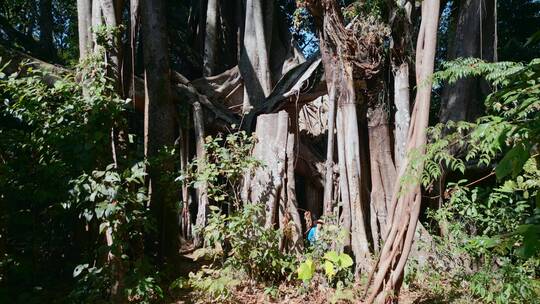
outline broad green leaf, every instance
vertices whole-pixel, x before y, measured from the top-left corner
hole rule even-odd
[[[327,277],[331,279],[336,273],[334,267],[333,263],[328,260],[326,261],[325,261],[323,266],[324,266],[325,273]]]
[[[540,241],[539,243],[540,235],[540,225],[536,224],[527,224],[525,225],[521,225],[518,229],[518,233],[523,236],[523,245],[518,249],[518,254],[524,258],[529,258],[537,254],[540,250]]]
[[[297,271],[298,273],[298,278],[305,282],[306,284],[312,278],[315,271],[315,266],[312,259],[308,258],[306,261],[301,264],[300,265]]]
[[[347,254],[345,253],[341,253],[339,256],[339,263],[341,267],[346,268],[350,267],[353,265],[353,261],[351,257]]]
[[[335,264],[338,264],[339,262],[339,256],[337,252],[333,251],[330,251],[326,252],[323,258],[330,261]]]
[[[520,173],[524,165],[529,157],[529,150],[526,146],[522,144],[518,144],[512,148],[509,152],[507,152],[503,158],[497,166],[495,170],[497,178],[501,179],[505,177],[511,173],[514,178]]]

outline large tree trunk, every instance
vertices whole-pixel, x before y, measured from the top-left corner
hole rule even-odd
[[[272,86],[268,55],[269,39],[271,39],[272,27],[272,23],[267,23],[264,17],[272,14],[274,5],[272,1],[252,0],[247,0],[246,5],[246,14],[245,18],[243,43],[239,66],[244,80],[245,88],[244,95],[243,112],[247,113],[254,107],[262,103],[270,93]]]
[[[366,303],[372,303],[377,299],[377,303],[386,303],[390,297],[398,295],[403,280],[404,268],[411,250],[420,212],[421,190],[418,180],[412,185],[399,182],[406,173],[406,168],[410,160],[407,156],[401,167],[393,189],[391,206],[388,220],[390,224],[388,233],[378,261],[371,291]],[[427,138],[427,128],[428,124],[431,92],[431,79],[433,72],[435,58],[437,27],[438,29],[439,0],[424,0],[422,4],[422,19],[418,36],[416,52],[416,71],[418,87],[407,143],[407,152],[414,150],[420,153],[425,153],[425,146]],[[416,168],[421,171],[424,164],[420,163]],[[371,283],[372,273],[367,280]]]
[[[78,31],[79,45],[79,56],[81,60],[85,59],[90,52],[92,39],[90,30],[91,26],[92,0],[77,0]]]
[[[449,52],[449,59],[471,57],[480,58],[490,62],[496,60],[495,5],[495,0],[462,0],[456,3],[459,3],[459,8],[455,32]],[[440,118],[441,122],[465,120],[471,121],[480,116],[483,111],[483,101],[489,90],[487,83],[479,77],[475,78],[470,77],[457,80],[454,84],[446,85],[443,90],[441,102]]]
[[[53,25],[52,4],[52,0],[39,0],[39,28],[40,26],[39,35],[40,42],[42,49],[44,58],[46,58],[53,61],[56,57],[56,52],[53,41]]]
[[[395,158],[395,166],[398,172],[405,158],[406,150],[407,133],[408,131],[410,120],[409,81],[409,66],[405,61],[395,69],[394,82],[394,103],[396,107],[395,120],[395,142],[394,146]]]
[[[277,209],[282,192],[283,182],[285,175],[288,127],[289,123],[289,116],[284,110],[278,113],[259,116],[255,133],[258,140],[253,152],[253,156],[262,161],[265,167],[256,169],[253,177],[251,181],[250,197],[249,201],[253,203],[258,203],[265,204],[265,226],[269,228],[276,224]]]
[[[196,148],[196,154],[198,161],[197,166],[197,170],[201,173],[205,170],[206,152],[204,146],[205,133],[203,111],[198,101],[193,104],[193,119],[195,128]],[[195,225],[200,228],[205,227],[206,225],[209,208],[208,191],[208,187],[206,183],[204,183],[196,190],[197,198],[197,215]],[[194,235],[194,243],[195,247],[199,247],[203,245],[203,238],[202,231]]]
[[[252,177],[247,178],[247,193],[243,197],[252,203],[265,204],[265,215],[264,224],[266,228],[280,227],[283,231],[283,237],[280,242],[280,249],[299,252],[302,247],[302,227],[296,199],[295,180],[295,136],[289,132],[289,114],[282,110],[280,113],[260,115],[258,119],[255,133],[258,140],[253,152],[253,156],[260,160],[265,166],[256,169]]]
[[[391,131],[388,122],[388,116],[384,108],[382,103],[378,103],[373,108],[368,110],[369,149],[370,155],[371,185],[370,208],[371,206],[371,232],[375,250],[379,252],[379,245],[383,242],[387,232],[387,215],[391,202],[391,197],[394,186],[396,171],[392,158],[392,154],[390,133]]]
[[[109,76],[114,80],[118,93],[121,94],[121,80],[120,76],[121,72],[121,68],[120,64],[121,60],[120,43],[120,39],[119,34],[115,35],[113,34],[109,39],[112,43],[107,49],[107,60],[110,67],[109,70]],[[118,14],[117,11],[121,11],[122,7],[116,7],[115,9],[115,4],[113,0],[93,0],[101,2],[101,8],[105,22],[105,25],[111,30],[117,30],[118,25],[121,23],[117,18]],[[117,0],[117,5],[121,5]]]
[[[173,146],[175,139],[174,133],[175,127],[175,109],[171,99],[171,87],[166,26],[164,18],[165,13],[163,0],[141,1],[142,34],[144,41],[145,93],[144,145],[145,156],[150,159],[157,157],[161,149],[167,146]],[[158,252],[162,262],[172,262],[176,256],[178,247],[177,218],[175,203],[177,198],[174,194],[175,186],[167,176],[174,169],[172,160],[166,157],[158,163],[153,163],[149,166],[150,190],[150,204],[152,212],[157,220],[159,248]]]
[[[369,165],[365,156],[361,151],[360,139],[365,137],[360,136],[358,114],[365,102],[356,92],[360,83],[359,79],[367,80],[379,72],[380,58],[378,53],[382,44],[383,30],[372,30],[378,26],[365,26],[360,24],[361,20],[354,20],[350,26],[345,27],[341,9],[335,0],[323,0],[321,1],[308,1],[304,3],[313,15],[318,29],[323,63],[325,70],[326,81],[329,93],[336,88],[338,115],[338,122],[336,126],[338,137],[338,154],[341,197],[343,207],[341,219],[346,228],[350,223],[350,245],[355,257],[357,269],[368,269],[370,265],[370,252],[369,248],[367,216],[366,212],[369,208],[366,193],[369,183],[367,172]]]
[[[216,70],[216,64],[218,52],[218,33],[219,11],[219,0],[208,0],[207,6],[206,23],[203,64],[203,76],[211,76],[215,74]]]

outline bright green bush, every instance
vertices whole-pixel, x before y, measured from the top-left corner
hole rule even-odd
[[[437,125],[429,130],[431,141],[427,146],[425,156],[415,153],[411,154],[412,162],[406,181],[420,180],[426,189],[432,189],[443,173],[453,171],[459,180],[445,184],[446,191],[440,194],[445,201],[442,207],[431,212],[430,216],[445,231],[442,237],[434,237],[437,250],[430,269],[423,269],[429,286],[436,286],[436,281],[448,283],[464,297],[475,298],[487,303],[537,303],[540,295],[538,287],[540,252],[540,162],[540,60],[536,59],[527,64],[507,62],[487,63],[477,59],[459,59],[444,65],[445,70],[435,74],[435,80],[455,81],[466,76],[484,77],[495,90],[486,98],[487,115],[479,118],[474,122],[452,122]],[[472,171],[484,173],[479,178],[467,179]],[[425,163],[423,171],[414,170],[419,163]]]
[[[265,228],[263,224],[263,207],[259,204],[248,204],[240,211],[227,216],[221,213],[216,207],[212,207],[212,213],[209,218],[207,225],[204,229],[205,243],[204,249],[200,249],[197,253],[211,256],[225,267],[230,267],[244,273],[249,279],[261,282],[275,283],[287,278],[294,268],[294,257],[279,249],[281,234],[279,230]]]

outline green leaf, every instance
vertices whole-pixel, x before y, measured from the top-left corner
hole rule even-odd
[[[495,170],[497,178],[500,180],[501,179],[512,173],[512,177],[516,177],[521,171],[524,165],[529,157],[529,149],[523,144],[519,144],[515,146],[508,152],[506,154],[497,166]]]
[[[301,264],[300,265],[297,271],[298,273],[298,278],[305,282],[306,284],[312,278],[315,271],[315,266],[313,261],[311,258],[307,258],[306,261]]]
[[[351,257],[347,254],[345,253],[341,253],[339,256],[339,263],[341,267],[346,268],[350,267],[353,265],[353,261]]]
[[[524,258],[529,258],[533,256],[540,251],[540,225],[536,224],[526,224],[519,227],[517,232],[523,236],[523,245],[518,249],[518,254]]]
[[[333,263],[327,260],[328,261],[325,261],[323,266],[325,271],[326,276],[330,279],[336,274]]]
[[[333,251],[330,251],[326,252],[323,258],[330,261],[335,264],[338,264],[340,259],[340,258],[337,252]]]

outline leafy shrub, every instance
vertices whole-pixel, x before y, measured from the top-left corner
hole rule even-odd
[[[351,283],[353,279],[352,275],[351,266],[354,264],[352,259],[347,253],[339,253],[335,251],[327,251],[321,260],[315,260],[310,256],[307,257],[305,261],[300,264],[297,270],[298,278],[306,284],[312,279],[317,272],[325,273],[324,274],[328,283],[334,286],[340,285]]]
[[[22,296],[28,291],[46,302],[54,301],[43,297],[58,297],[55,293],[65,295],[73,283],[70,279],[72,268],[80,262],[80,253],[90,244],[84,244],[82,236],[84,224],[78,218],[77,209],[64,207],[70,202],[71,181],[85,173],[104,168],[111,160],[111,129],[124,123],[123,117],[125,101],[114,93],[114,86],[106,75],[107,66],[103,61],[89,61],[85,68],[89,71],[85,88],[87,94],[82,94],[83,88],[71,73],[60,76],[32,69],[29,65],[22,64],[17,72],[10,75],[0,74],[0,153],[0,192],[1,218],[2,228],[10,232],[5,241],[6,251],[13,260],[9,269],[10,273],[5,282],[10,299]],[[42,292],[38,293],[30,290],[37,284]],[[97,230],[89,224],[89,230]],[[104,284],[96,281],[96,286]]]
[[[235,270],[227,267],[222,269],[215,269],[204,267],[196,273],[190,273],[188,282],[190,286],[200,293],[199,297],[206,299],[210,299],[214,302],[220,303],[231,300],[232,292],[236,286],[240,284],[240,280],[234,274]]]
[[[467,290],[476,297],[486,302],[499,304],[508,303],[540,303],[539,293],[540,291],[540,283],[531,278],[531,270],[526,267],[520,266],[515,266],[507,262],[499,269],[495,270],[491,267],[486,267],[474,274],[465,278],[468,282]]]
[[[297,269],[297,277],[306,284],[317,274],[323,275],[328,285],[335,287],[349,285],[353,280],[353,274],[352,267],[354,263],[352,259],[348,254],[336,251],[337,249],[342,247],[346,232],[338,225],[336,216],[326,216],[322,218],[325,223],[320,229],[317,234],[317,239],[314,244],[309,248],[304,260]]]
[[[437,249],[428,281],[448,282],[465,296],[486,302],[505,303],[536,303],[539,295],[538,280],[540,237],[539,221],[540,183],[539,153],[540,130],[540,60],[536,59],[527,64],[507,62],[487,63],[477,59],[468,58],[444,64],[445,70],[435,74],[436,80],[446,80],[452,82],[465,76],[484,77],[496,89],[486,99],[487,115],[479,118],[474,122],[452,122],[437,125],[429,130],[431,141],[427,146],[425,156],[415,153],[411,154],[412,162],[407,179],[420,180],[428,191],[445,171],[455,171],[460,179],[456,182],[446,184],[446,191],[440,194],[446,203],[430,215],[445,229],[445,237],[434,237]],[[471,170],[485,172],[483,177],[471,181],[466,178]],[[415,170],[415,166],[421,163],[425,164],[423,171]]]
[[[214,202],[226,204],[238,210],[241,205],[240,193],[241,181],[245,173],[261,165],[259,161],[250,154],[255,144],[255,138],[250,136],[244,131],[239,131],[227,135],[224,139],[222,135],[214,137],[209,136],[205,138],[205,157],[195,159],[189,164],[187,168],[177,180],[184,182],[191,186],[198,188],[205,184],[208,186],[208,198]]]
[[[154,299],[163,297],[163,293],[157,282],[156,278],[147,275],[153,270],[144,261],[140,250],[143,237],[154,230],[147,206],[148,199],[147,190],[144,185],[144,179],[146,175],[144,163],[140,162],[120,174],[111,164],[102,171],[95,170],[90,174],[83,174],[77,179],[72,181],[72,198],[69,204],[65,204],[66,208],[74,209],[79,216],[88,222],[90,226],[98,227],[98,233],[104,237],[110,237],[111,242],[110,246],[106,244],[97,247],[93,253],[98,257],[104,253],[116,258],[115,262],[108,261],[99,268],[93,267],[89,268],[87,264],[77,266],[73,276],[79,278],[79,283],[72,293],[72,299],[86,299],[98,295],[106,299],[120,271],[124,272],[119,279],[126,282],[119,282],[126,285],[125,298],[138,303],[149,303]]]
[[[232,290],[242,281],[246,279],[257,282],[274,284],[288,278],[295,264],[294,257],[281,251],[279,246],[281,234],[279,230],[267,229],[261,224],[263,209],[262,205],[252,204],[247,204],[240,210],[228,216],[220,212],[219,208],[212,206],[207,225],[204,229],[204,247],[199,249],[194,252],[195,259],[207,258],[212,260],[211,265],[204,266],[197,273],[190,273],[188,279],[178,278],[172,287],[181,288],[190,287],[195,289],[202,298],[218,302],[231,300]]]
[[[145,304],[154,303],[158,300],[162,299],[164,295],[162,290],[157,281],[155,277],[149,276],[143,276],[141,277],[135,276],[136,279],[133,284],[126,289],[127,297],[129,302]]]
[[[261,282],[276,282],[285,279],[294,267],[294,258],[280,250],[279,246],[281,235],[279,230],[265,228],[262,222],[262,218],[264,210],[261,204],[248,204],[240,211],[227,216],[221,213],[217,207],[212,207],[212,212],[209,218],[207,226],[204,228],[205,246],[197,251],[197,255],[211,255],[215,261],[219,259],[223,266],[232,268],[241,271],[253,280]]]
[[[240,195],[243,175],[262,164],[250,155],[256,140],[243,131],[239,131],[226,136],[206,137],[204,147],[206,157],[193,160],[177,180],[197,188],[206,185],[209,199],[215,205],[209,206],[210,212],[205,227],[196,227],[203,235],[204,242],[203,247],[195,251],[195,259],[206,258],[212,261],[211,265],[190,276],[187,280],[181,278],[177,280],[177,286],[189,286],[208,296],[224,300],[229,299],[233,287],[246,278],[252,281],[264,283],[274,283],[286,279],[294,267],[294,258],[280,250],[281,231],[265,228],[263,224],[264,206],[257,204],[243,204]]]

